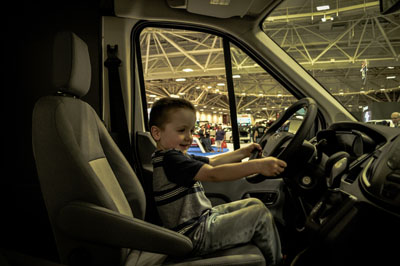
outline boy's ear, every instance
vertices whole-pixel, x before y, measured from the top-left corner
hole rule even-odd
[[[150,130],[150,132],[155,141],[159,141],[160,139],[161,129],[156,126],[152,126]]]

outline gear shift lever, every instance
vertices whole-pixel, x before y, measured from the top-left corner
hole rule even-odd
[[[338,181],[346,170],[348,169],[349,163],[349,159],[350,155],[346,152],[341,151],[336,153],[329,157],[329,158],[326,163],[325,168],[327,179],[327,184],[328,188],[333,188],[338,187],[339,183]]]

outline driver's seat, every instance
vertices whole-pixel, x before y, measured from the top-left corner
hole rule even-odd
[[[253,245],[246,245],[227,250],[201,258],[189,258],[193,247],[190,238],[159,226],[144,221],[146,204],[144,191],[135,173],[114,142],[96,113],[88,104],[79,99],[89,91],[91,76],[90,60],[87,45],[75,33],[65,32],[57,35],[55,40],[54,55],[55,82],[59,91],[56,95],[43,97],[36,103],[33,114],[33,125],[32,132],[34,153],[40,184],[54,234],[61,262],[70,265],[215,265],[265,265],[265,261],[260,251]]]

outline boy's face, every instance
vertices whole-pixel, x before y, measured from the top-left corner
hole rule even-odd
[[[178,108],[180,109],[170,110],[169,115],[168,122],[165,124],[163,130],[155,126],[152,127],[152,134],[157,143],[158,148],[162,150],[175,149],[180,150],[185,153],[191,145],[193,140],[193,136],[192,135],[194,131],[196,119],[195,113],[188,109],[182,108]]]

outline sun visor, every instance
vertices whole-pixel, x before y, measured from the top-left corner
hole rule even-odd
[[[186,9],[188,12],[196,14],[220,18],[228,18],[236,16],[242,17],[246,15],[257,15],[254,13],[255,9],[258,13],[271,3],[271,1],[251,0],[167,0],[168,5],[172,8]]]

